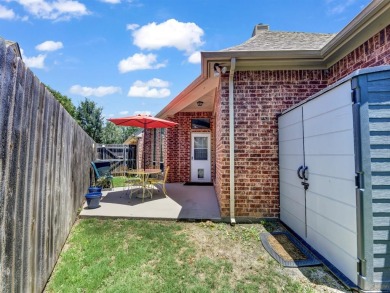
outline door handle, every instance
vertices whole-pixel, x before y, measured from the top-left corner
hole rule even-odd
[[[300,166],[297,171],[297,176],[301,179],[305,179],[302,177],[304,176],[300,174],[301,170],[305,167],[301,166]]]
[[[308,180],[308,177],[306,175],[306,171],[308,170],[308,166],[305,166],[303,170],[302,177],[304,177],[300,179]]]

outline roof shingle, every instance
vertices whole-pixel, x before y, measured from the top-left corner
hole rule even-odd
[[[245,42],[239,45],[221,50],[221,52],[238,51],[274,51],[317,50],[321,50],[336,34],[307,33],[297,32],[283,32],[263,30],[257,32],[257,34]]]

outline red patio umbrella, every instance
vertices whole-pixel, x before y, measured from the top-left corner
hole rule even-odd
[[[130,126],[144,128],[144,132],[143,153],[144,153],[143,158],[143,166],[145,170],[145,139],[146,141],[145,131],[146,129],[163,128],[168,128],[177,125],[177,123],[171,121],[153,117],[150,115],[144,115],[138,114],[138,115],[119,118],[111,118],[107,120],[119,126]]]

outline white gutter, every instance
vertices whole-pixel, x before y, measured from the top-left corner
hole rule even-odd
[[[230,217],[231,225],[236,225],[235,214],[235,175],[234,171],[235,169],[234,146],[235,148],[234,141],[234,134],[235,136],[234,127],[234,73],[236,62],[236,58],[231,58],[231,63],[229,77],[229,134],[230,156]]]

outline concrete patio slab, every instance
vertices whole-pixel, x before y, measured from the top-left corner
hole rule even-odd
[[[90,217],[132,218],[170,219],[175,220],[220,220],[219,206],[213,186],[185,186],[181,183],[171,183],[166,185],[166,189],[169,197],[165,197],[163,193],[156,190],[152,198],[145,198],[144,202],[134,194],[129,200],[129,191],[122,188],[115,188],[110,191],[103,191],[103,197],[100,203],[100,207],[95,209],[88,209],[85,202],[83,209],[80,214],[81,218]]]

